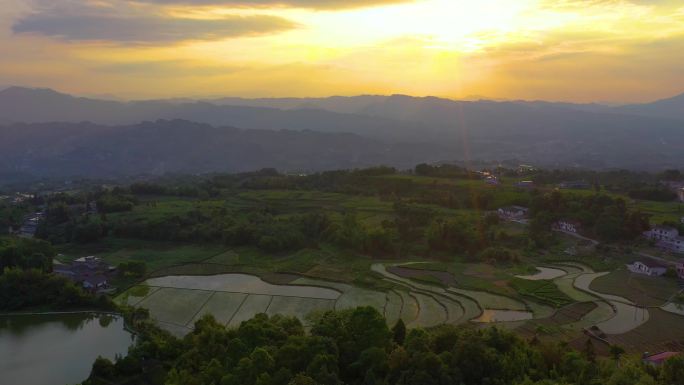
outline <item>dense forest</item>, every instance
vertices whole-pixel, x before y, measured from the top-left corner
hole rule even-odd
[[[13,238],[5,237],[0,239],[0,311],[36,310],[113,309],[113,304],[107,296],[96,296],[89,292],[84,291],[81,287],[65,277],[55,275],[51,273],[55,252],[52,246],[46,241],[24,238]]]
[[[109,236],[161,241],[194,242],[216,242],[231,246],[253,246],[270,253],[290,252],[326,244],[374,256],[401,256],[414,251],[429,255],[460,254],[475,258],[483,253],[509,258],[509,253],[489,249],[496,246],[521,250],[532,247],[547,246],[553,239],[552,225],[559,220],[573,220],[581,223],[582,232],[599,240],[610,242],[634,239],[649,227],[648,218],[620,197],[603,191],[588,191],[582,194],[560,190],[498,190],[482,184],[480,175],[457,166],[433,166],[417,165],[413,174],[432,176],[431,184],[419,183],[389,167],[333,171],[301,176],[283,175],[272,169],[249,173],[212,176],[201,180],[164,182],[139,182],[106,190],[100,189],[75,195],[57,194],[46,197],[46,216],[36,235],[53,243],[88,243]],[[253,197],[248,208],[234,207],[226,203],[242,193],[270,192],[307,191],[376,198],[391,205],[393,214],[377,226],[368,226],[361,221],[353,210],[342,211],[320,208],[296,214]],[[498,218],[492,212],[505,205],[522,205],[530,208],[532,222],[527,236],[505,234],[497,230]],[[161,196],[198,202],[191,209],[173,214],[155,209]],[[440,213],[441,208],[458,211],[454,216]],[[124,215],[136,208],[147,215]],[[548,179],[556,174],[541,172]]]
[[[582,351],[574,351],[562,342],[547,344],[534,339],[529,342],[507,331],[495,328],[481,329],[444,325],[429,329],[416,328],[408,330],[400,320],[392,329],[377,311],[369,306],[338,312],[330,311],[312,316],[309,331],[295,318],[260,314],[236,328],[227,328],[208,315],[197,321],[194,330],[181,340],[159,329],[146,319],[146,312],[140,309],[128,311],[127,318],[140,332],[128,355],[115,360],[97,359],[86,385],[103,385],[111,383],[185,385],[314,385],[355,384],[363,385],[400,384],[430,385],[449,384],[476,385],[586,385],[595,384],[618,385],[677,385],[684,376],[684,360],[681,356],[670,359],[660,369],[622,357],[623,351],[618,347],[612,349],[613,358],[597,358],[592,342],[588,339]]]

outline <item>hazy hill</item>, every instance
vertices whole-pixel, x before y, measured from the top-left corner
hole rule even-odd
[[[647,116],[662,117],[684,120],[684,93],[670,98],[657,101],[652,103],[631,105],[620,107],[617,109],[622,112]]]
[[[21,122],[73,122],[90,121],[98,124],[125,125],[160,119],[182,119],[220,126],[227,125],[250,129],[264,129],[313,130],[327,132],[352,132],[389,139],[396,134],[406,139],[417,135],[415,130],[419,125],[360,115],[344,114],[321,110],[284,110],[273,108],[219,105],[206,102],[157,101],[118,102],[75,97],[46,89],[33,89],[13,87],[0,91],[0,118]]]
[[[135,172],[137,162],[145,172],[184,171],[242,170],[265,166],[287,169],[324,169],[383,163],[402,166],[433,160],[491,160],[514,159],[550,167],[568,167],[656,169],[681,166],[684,162],[684,121],[626,114],[605,106],[534,102],[457,101],[437,98],[418,98],[399,95],[383,96],[338,97],[319,99],[257,99],[252,106],[220,104],[225,103],[246,103],[244,99],[224,99],[212,102],[162,101],[120,102],[78,98],[48,90],[35,90],[15,87],[0,92],[0,119],[29,122],[73,122],[77,124],[10,125],[3,129],[0,157],[14,167],[40,168],[52,172],[76,172],[89,168],[76,162],[112,156],[115,162],[97,161],[88,172]],[[158,119],[184,119],[184,123],[137,123]],[[41,157],[53,165],[37,167]],[[223,126],[240,127],[236,129],[214,128]],[[84,120],[96,124],[80,124]]]
[[[40,123],[0,126],[0,172],[19,172],[42,176],[69,176],[80,175],[105,177],[123,175],[176,172],[195,173],[218,171],[245,171],[268,167],[276,167],[281,170],[318,170],[363,167],[379,164],[393,164],[408,167],[424,159],[438,160],[434,147],[422,151],[415,149],[410,155],[402,145],[391,146],[353,134],[304,131],[245,130],[231,127],[219,127],[179,120],[161,120],[125,126],[105,126],[88,123]]]

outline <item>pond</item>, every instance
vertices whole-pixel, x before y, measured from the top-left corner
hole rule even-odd
[[[125,355],[129,346],[133,343],[133,336],[125,330],[122,317],[111,315],[99,315],[92,313],[52,314],[0,316],[0,385],[16,385],[20,384],[43,385],[62,385],[80,383],[89,376],[92,364],[99,355],[113,360],[116,355]]]

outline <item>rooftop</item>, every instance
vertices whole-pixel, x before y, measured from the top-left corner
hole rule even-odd
[[[656,260],[648,258],[645,258],[634,262],[640,262],[646,266],[650,268],[663,268],[667,267],[667,266],[660,262]]]
[[[676,356],[680,354],[680,352],[676,352],[668,351],[667,352],[663,352],[651,355],[649,355],[643,358],[644,360],[645,361],[653,363],[661,363],[666,360],[672,357]]]

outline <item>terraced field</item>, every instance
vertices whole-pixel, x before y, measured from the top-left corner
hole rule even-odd
[[[520,299],[478,290],[469,290],[448,285],[450,278],[440,272],[438,285],[414,276],[410,268],[387,268],[385,264],[375,263],[370,268],[386,282],[387,292],[358,287],[349,284],[318,279],[292,276],[286,280],[274,280],[285,284],[271,284],[256,276],[244,274],[224,274],[209,276],[170,276],[151,278],[117,297],[117,302],[149,309],[151,316],[163,327],[175,334],[183,335],[191,331],[195,321],[206,314],[211,314],[224,325],[235,326],[259,313],[288,315],[298,317],[306,324],[309,314],[335,309],[341,310],[362,306],[372,306],[385,315],[390,326],[400,318],[410,327],[428,327],[444,323],[457,324],[471,321],[481,323],[501,322],[513,328],[523,326],[530,334],[541,330],[553,330],[567,334],[568,338],[586,328],[596,326],[609,336],[629,333],[647,323],[650,317],[649,311],[621,296],[593,290],[592,282],[608,273],[596,273],[583,265],[555,264],[540,274],[555,279],[543,279],[534,274],[531,278],[517,277],[512,279],[528,296],[558,303],[555,307],[527,298]],[[662,313],[681,318],[673,308],[670,313],[657,309],[660,319]]]
[[[592,281],[610,273],[606,272],[600,273],[586,273],[582,274],[576,278],[574,284],[575,288],[604,300],[611,306],[614,312],[614,316],[595,325],[607,334],[622,334],[634,329],[647,322],[649,318],[649,311],[644,308],[636,306],[633,302],[625,298],[612,294],[602,293],[595,291],[590,288]]]

